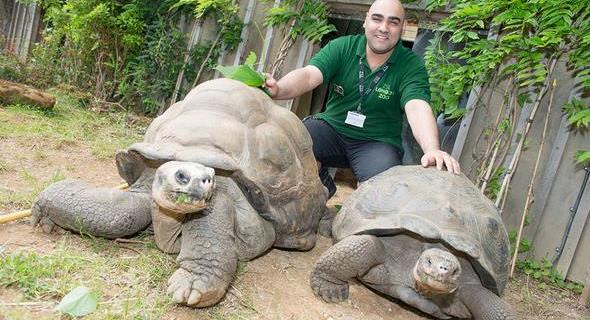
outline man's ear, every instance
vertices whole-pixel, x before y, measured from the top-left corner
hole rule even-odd
[[[407,20],[404,19],[402,23],[402,26],[400,34],[400,40],[401,38],[401,37],[404,33],[408,24]]]

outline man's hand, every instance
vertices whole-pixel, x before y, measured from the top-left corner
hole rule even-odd
[[[266,73],[265,86],[271,98],[274,98],[277,94],[279,90],[278,83],[278,82],[270,73]]]
[[[422,156],[421,161],[422,166],[425,167],[436,165],[437,169],[440,170],[442,169],[443,165],[446,167],[449,172],[456,174],[460,174],[460,166],[457,160],[447,153],[441,150],[431,151],[427,152]]]

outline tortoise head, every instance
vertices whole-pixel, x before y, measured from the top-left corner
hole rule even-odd
[[[213,168],[207,167],[198,163],[190,162],[171,161],[163,164],[157,169],[154,178],[152,189],[152,194],[153,198],[157,204],[165,209],[182,214],[197,212],[207,208],[215,188],[215,172]]]
[[[416,287],[419,292],[426,296],[449,294],[456,290],[461,271],[460,263],[456,256],[449,252],[438,248],[430,248],[423,251],[420,257],[419,257],[413,270],[413,274],[416,282]]]

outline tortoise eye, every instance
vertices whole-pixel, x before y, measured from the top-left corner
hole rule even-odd
[[[190,180],[190,178],[184,172],[179,170],[175,174],[175,178],[177,182],[183,185],[187,185]]]

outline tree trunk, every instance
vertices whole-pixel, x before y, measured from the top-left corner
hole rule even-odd
[[[51,109],[54,107],[56,100],[54,96],[45,92],[33,88],[22,84],[4,80],[0,80],[0,103],[11,104],[18,104],[16,103],[31,105],[39,107],[43,109]]]

